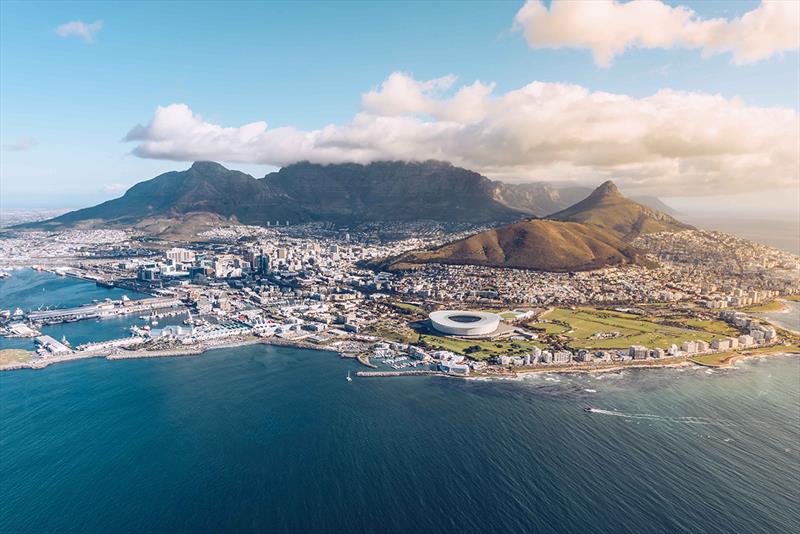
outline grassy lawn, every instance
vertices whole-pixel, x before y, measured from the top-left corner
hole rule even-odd
[[[767,353],[765,354],[773,353],[800,352],[800,346],[796,345],[790,345],[788,346],[773,346],[750,349],[743,351],[736,351],[711,354],[706,354],[700,355],[690,358],[690,361],[704,365],[715,366],[720,366],[726,364],[735,356],[742,353],[752,354]]]
[[[796,302],[800,302],[800,295],[791,295],[783,297],[782,296],[783,300],[786,300]]]
[[[543,348],[543,345],[534,341],[522,340],[518,341],[508,340],[497,341],[489,340],[465,340],[429,334],[422,334],[419,341],[426,346],[432,348],[451,351],[458,354],[462,354],[476,360],[484,360],[496,355],[523,355],[528,352],[534,347],[538,347]],[[467,348],[475,346],[481,347],[480,349],[470,353],[465,352]]]
[[[416,305],[408,303],[396,302],[390,305],[399,310],[407,313],[423,315],[427,315],[427,311],[420,307]]]
[[[502,319],[508,320],[512,320],[516,319],[517,315],[517,314],[510,312],[505,312],[500,315]]]
[[[584,307],[575,310],[559,308],[548,314],[546,318],[569,324],[572,330],[564,334],[572,340],[568,343],[572,348],[603,349],[624,348],[637,343],[651,348],[658,347],[665,348],[674,343],[679,345],[684,341],[700,339],[708,342],[722,334],[733,335],[736,331],[729,331],[715,321],[695,321],[684,328],[662,324],[641,316],[620,312]],[[604,339],[591,339],[592,335],[599,332],[620,332],[620,337]],[[694,330],[688,327],[703,328],[703,330]]]
[[[525,325],[530,328],[540,330],[547,334],[562,334],[567,332],[570,329],[558,323],[538,322],[532,322]]]
[[[0,351],[0,366],[3,366],[16,363],[24,363],[31,360],[34,353],[33,352],[21,349],[4,349]]]
[[[684,324],[688,327],[702,330],[706,332],[713,333],[728,337],[734,336],[738,337],[739,331],[723,321],[717,320],[699,320],[686,318],[678,320],[677,322]]]
[[[756,305],[751,306],[744,308],[745,311],[752,312],[773,312],[780,311],[784,309],[784,305],[780,302],[776,300]]]
[[[380,324],[372,325],[364,331],[365,334],[372,335],[391,341],[410,344],[418,342],[420,338],[419,334],[410,328],[405,328],[399,329],[388,325]]]

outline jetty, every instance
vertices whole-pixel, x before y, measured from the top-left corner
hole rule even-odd
[[[408,376],[431,376],[446,375],[442,372],[433,370],[411,370],[407,371],[357,371],[355,376],[362,377],[385,377]]]

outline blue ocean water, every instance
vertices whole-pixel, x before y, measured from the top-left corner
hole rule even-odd
[[[573,532],[764,532],[796,532],[800,523],[800,359],[788,356],[746,361],[727,371],[692,368],[542,376],[516,381],[468,381],[435,377],[344,379],[358,364],[326,352],[264,346],[214,350],[198,357],[114,361],[84,360],[49,367],[0,373],[0,532]],[[587,403],[608,413],[585,413]]]

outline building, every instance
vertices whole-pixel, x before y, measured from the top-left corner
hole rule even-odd
[[[464,375],[469,375],[470,369],[469,365],[460,363],[447,362],[443,362],[439,364],[439,369],[444,372],[449,374]]]
[[[553,363],[569,363],[572,359],[572,353],[568,351],[557,351],[553,353],[552,358]]]
[[[166,256],[167,260],[171,260],[178,264],[183,263],[189,263],[194,262],[195,258],[195,253],[192,251],[187,249],[174,247],[166,251]]]
[[[714,350],[721,351],[728,350],[730,347],[730,339],[714,339],[711,344],[711,348]]]
[[[463,337],[479,337],[488,336],[494,333],[499,327],[500,317],[496,314],[488,312],[478,312],[459,310],[442,310],[431,313],[429,317],[432,327],[437,331],[445,334]]]
[[[42,355],[59,355],[68,354],[73,351],[63,343],[60,342],[48,335],[44,335],[35,338],[35,343],[39,348],[37,352]]]
[[[692,354],[697,352],[697,343],[694,341],[684,341],[681,346],[681,350],[686,353]]]
[[[629,349],[629,355],[632,359],[639,360],[643,360],[647,358],[648,354],[648,350],[646,347],[639,345],[632,345]]]
[[[705,352],[709,350],[709,346],[707,342],[700,340],[699,339],[696,343],[697,351],[700,352]]]

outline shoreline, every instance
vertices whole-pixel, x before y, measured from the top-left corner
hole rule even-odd
[[[779,299],[781,298],[775,300],[782,305],[783,309],[769,312],[756,312],[759,317],[775,327],[786,331],[798,336],[800,336],[800,330],[796,330],[779,324],[773,319],[768,316],[771,314],[778,314],[783,315],[791,313],[793,310],[789,302],[796,302],[785,299]]]
[[[216,343],[210,342],[151,351],[143,350],[127,350],[119,348],[107,349],[33,360],[26,362],[15,362],[0,366],[0,372],[27,369],[35,370],[43,369],[55,364],[95,358],[102,358],[110,361],[134,359],[165,358],[198,356],[213,350],[256,345],[269,345],[339,353],[340,358],[349,358],[334,347],[309,343],[302,340],[290,340],[278,338],[265,338],[247,337]],[[775,355],[800,355],[796,347],[784,345],[776,345],[760,352],[739,352],[733,353],[719,364],[699,362],[687,356],[659,361],[655,360],[626,363],[622,362],[611,362],[599,365],[581,364],[570,366],[528,368],[517,371],[476,373],[466,376],[445,374],[438,371],[424,374],[458,378],[466,380],[506,379],[518,379],[537,374],[607,373],[630,369],[661,369],[694,366],[712,368],[731,368],[739,361]],[[387,377],[401,374],[388,372]],[[406,372],[402,374],[417,374],[412,372]],[[373,370],[378,366],[371,365]]]
[[[281,339],[263,338],[242,338],[218,343],[208,342],[195,345],[179,346],[158,350],[128,350],[117,348],[88,351],[61,356],[35,359],[27,362],[15,362],[0,366],[0,372],[26,369],[37,370],[46,368],[52,365],[87,359],[100,358],[112,361],[121,360],[199,356],[212,350],[232,348],[262,344],[332,352],[339,352],[335,348],[315,345],[301,340],[295,341]]]

